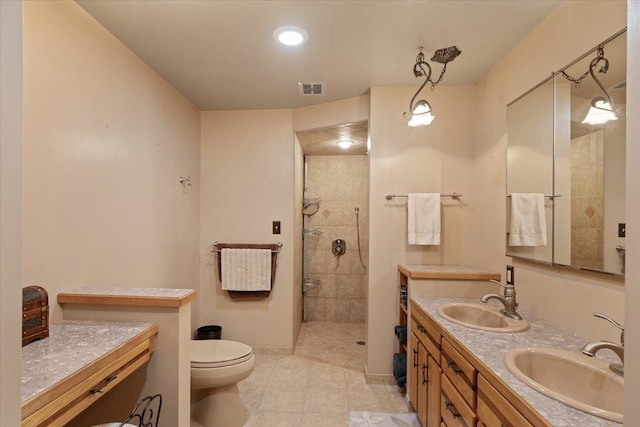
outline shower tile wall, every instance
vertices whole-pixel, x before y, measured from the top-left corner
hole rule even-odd
[[[579,266],[600,270],[604,269],[603,258],[604,202],[604,163],[603,134],[601,130],[576,138],[572,139],[571,152],[571,264]]]
[[[363,263],[367,266],[369,233],[368,226],[369,158],[365,155],[352,155],[348,156],[307,156],[307,175],[306,182],[308,198],[321,198],[320,206],[317,213],[309,217],[305,225],[305,229],[322,231],[319,236],[306,235],[307,277],[318,277],[321,283],[316,287],[308,287],[305,298],[307,321],[324,320],[340,322],[361,322],[365,321],[367,274],[360,262],[358,252],[355,207],[359,207],[360,238]],[[346,243],[346,254],[336,258],[331,251],[331,244],[334,239],[343,239]]]

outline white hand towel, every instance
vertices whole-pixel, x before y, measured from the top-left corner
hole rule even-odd
[[[440,210],[441,206],[439,193],[412,193],[408,195],[408,205],[407,209],[408,215],[408,243],[416,245],[440,245],[441,220],[441,215]]]
[[[244,291],[267,291],[271,289],[271,250],[267,249],[233,249],[223,248],[221,251],[221,281],[223,290]]]
[[[509,237],[508,242],[510,246],[546,246],[547,242],[546,220],[544,203],[545,203],[544,195],[535,193],[511,193],[511,204]]]

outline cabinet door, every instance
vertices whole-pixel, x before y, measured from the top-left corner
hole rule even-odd
[[[408,364],[409,374],[407,378],[409,389],[409,399],[415,410],[417,411],[418,407],[418,395],[419,363],[418,359],[419,347],[418,349],[419,342],[415,334],[409,332],[409,351],[407,363]]]
[[[427,396],[427,427],[439,427],[441,423],[440,403],[441,387],[441,379],[442,371],[440,367],[432,356],[428,354],[428,373]]]
[[[428,406],[427,408],[428,390],[428,371],[429,367],[428,362],[428,354],[425,347],[418,341],[418,361],[419,367],[417,388],[418,390],[417,402],[418,400],[417,415],[422,426],[427,426],[427,414]]]

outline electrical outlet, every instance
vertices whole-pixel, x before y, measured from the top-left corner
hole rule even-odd
[[[272,224],[272,234],[281,234],[281,222],[279,221],[273,221]]]
[[[619,223],[618,226],[618,237],[623,238],[625,237],[626,233],[626,224],[624,223]]]
[[[514,266],[510,265],[507,265],[506,270],[506,284],[510,285],[514,285]]]

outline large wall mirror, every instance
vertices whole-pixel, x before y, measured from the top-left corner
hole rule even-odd
[[[622,31],[604,42],[508,105],[507,194],[507,255],[543,262],[624,276],[625,258],[624,230],[625,218],[626,71],[626,32]]]

